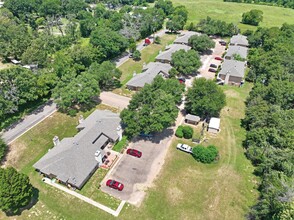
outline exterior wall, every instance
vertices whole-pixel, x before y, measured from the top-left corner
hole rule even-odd
[[[188,120],[186,118],[185,122],[189,124],[197,125],[198,123],[199,122]]]
[[[142,88],[141,87],[129,86],[128,84],[127,87],[129,90],[138,91]]]
[[[215,134],[219,132],[219,130],[217,129],[212,128],[208,128],[208,132],[212,133],[216,133]]]
[[[225,80],[226,76],[227,75],[220,74],[217,76],[223,80]]]
[[[156,59],[156,62],[167,63],[169,64],[171,62],[169,60],[161,59]]]
[[[242,79],[241,77],[230,76],[229,79],[229,83],[241,83]]]

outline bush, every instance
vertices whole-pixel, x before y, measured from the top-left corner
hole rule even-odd
[[[160,44],[161,42],[161,38],[158,36],[156,36],[154,40],[155,45],[156,44]]]
[[[191,139],[193,135],[193,128],[189,126],[183,126],[183,131],[182,129],[183,135],[183,137],[186,139]]]
[[[184,136],[183,131],[183,126],[179,126],[176,131],[175,135],[180,138],[182,138]]]
[[[7,149],[7,146],[3,139],[0,137],[0,163],[1,161],[4,157]]]
[[[135,50],[133,54],[133,60],[140,60],[141,59],[141,55],[140,51],[136,50]]]
[[[204,163],[211,163],[215,160],[218,155],[218,151],[216,147],[212,145],[205,147],[200,145],[198,146],[193,148],[193,157],[198,161]]]

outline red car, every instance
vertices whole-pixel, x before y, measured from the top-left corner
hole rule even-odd
[[[121,183],[117,181],[109,179],[108,181],[107,179],[106,185],[111,188],[116,189],[120,191],[122,191],[124,187],[125,186]]]
[[[127,152],[127,154],[140,158],[142,156],[142,152],[139,151],[134,149],[128,149]]]
[[[219,60],[221,61],[224,60],[220,57],[215,57],[215,60]]]

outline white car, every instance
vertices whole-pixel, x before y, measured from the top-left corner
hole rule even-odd
[[[177,146],[177,149],[181,150],[188,153],[192,153],[192,147],[188,146],[190,145],[184,144],[179,143]]]

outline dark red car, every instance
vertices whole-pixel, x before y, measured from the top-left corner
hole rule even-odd
[[[125,186],[121,183],[117,181],[109,179],[108,181],[107,179],[106,185],[111,188],[116,189],[120,191],[122,191],[124,187]]]
[[[134,149],[128,149],[127,152],[127,154],[140,158],[142,156],[142,152],[139,151]]]
[[[221,61],[224,60],[220,57],[215,57],[215,60],[219,60]]]

